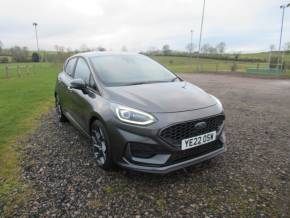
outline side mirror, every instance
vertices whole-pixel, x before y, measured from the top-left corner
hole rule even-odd
[[[81,79],[75,79],[71,81],[70,88],[75,89],[83,90],[86,89],[86,85],[84,81]]]

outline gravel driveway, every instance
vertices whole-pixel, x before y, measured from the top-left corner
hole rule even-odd
[[[290,80],[276,80],[258,79],[218,75],[183,74],[181,76],[220,98],[223,102],[227,118],[227,139],[228,151],[210,162],[163,176],[130,173],[120,169],[110,172],[105,172],[97,168],[91,155],[87,140],[82,137],[70,124],[58,124],[53,111],[42,119],[40,127],[24,144],[25,159],[23,162],[24,178],[33,188],[33,198],[22,207],[18,207],[15,212],[15,216],[50,216],[77,217],[92,216],[96,217],[119,216],[152,216],[224,217],[270,217],[274,216],[287,217],[290,213]]]

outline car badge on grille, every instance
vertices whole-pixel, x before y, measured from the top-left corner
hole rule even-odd
[[[205,122],[200,122],[196,124],[195,124],[194,128],[198,130],[201,130],[206,128],[207,127],[207,123]]]

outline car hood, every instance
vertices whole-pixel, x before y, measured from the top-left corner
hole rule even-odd
[[[159,83],[136,85],[128,86],[110,87],[106,87],[104,91],[105,96],[103,96],[107,98],[112,102],[117,103],[121,105],[130,107],[142,110],[147,112],[158,113],[180,112],[183,111],[195,110],[212,106],[216,104],[216,101],[208,94],[198,87],[187,82],[173,82],[169,83]]]

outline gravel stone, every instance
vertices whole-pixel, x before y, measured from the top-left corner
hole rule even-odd
[[[208,163],[201,164],[163,176],[129,172],[119,169],[109,172],[105,172],[98,168],[90,152],[89,143],[83,136],[68,123],[62,124],[56,121],[56,114],[52,111],[41,119],[40,126],[23,144],[23,178],[31,187],[33,191],[32,197],[23,205],[16,207],[14,216],[31,217],[141,217],[261,217],[287,217],[290,213],[290,111],[290,80],[273,80],[249,78],[221,75],[182,74],[181,76],[220,98],[224,105],[226,117],[227,152]]]

